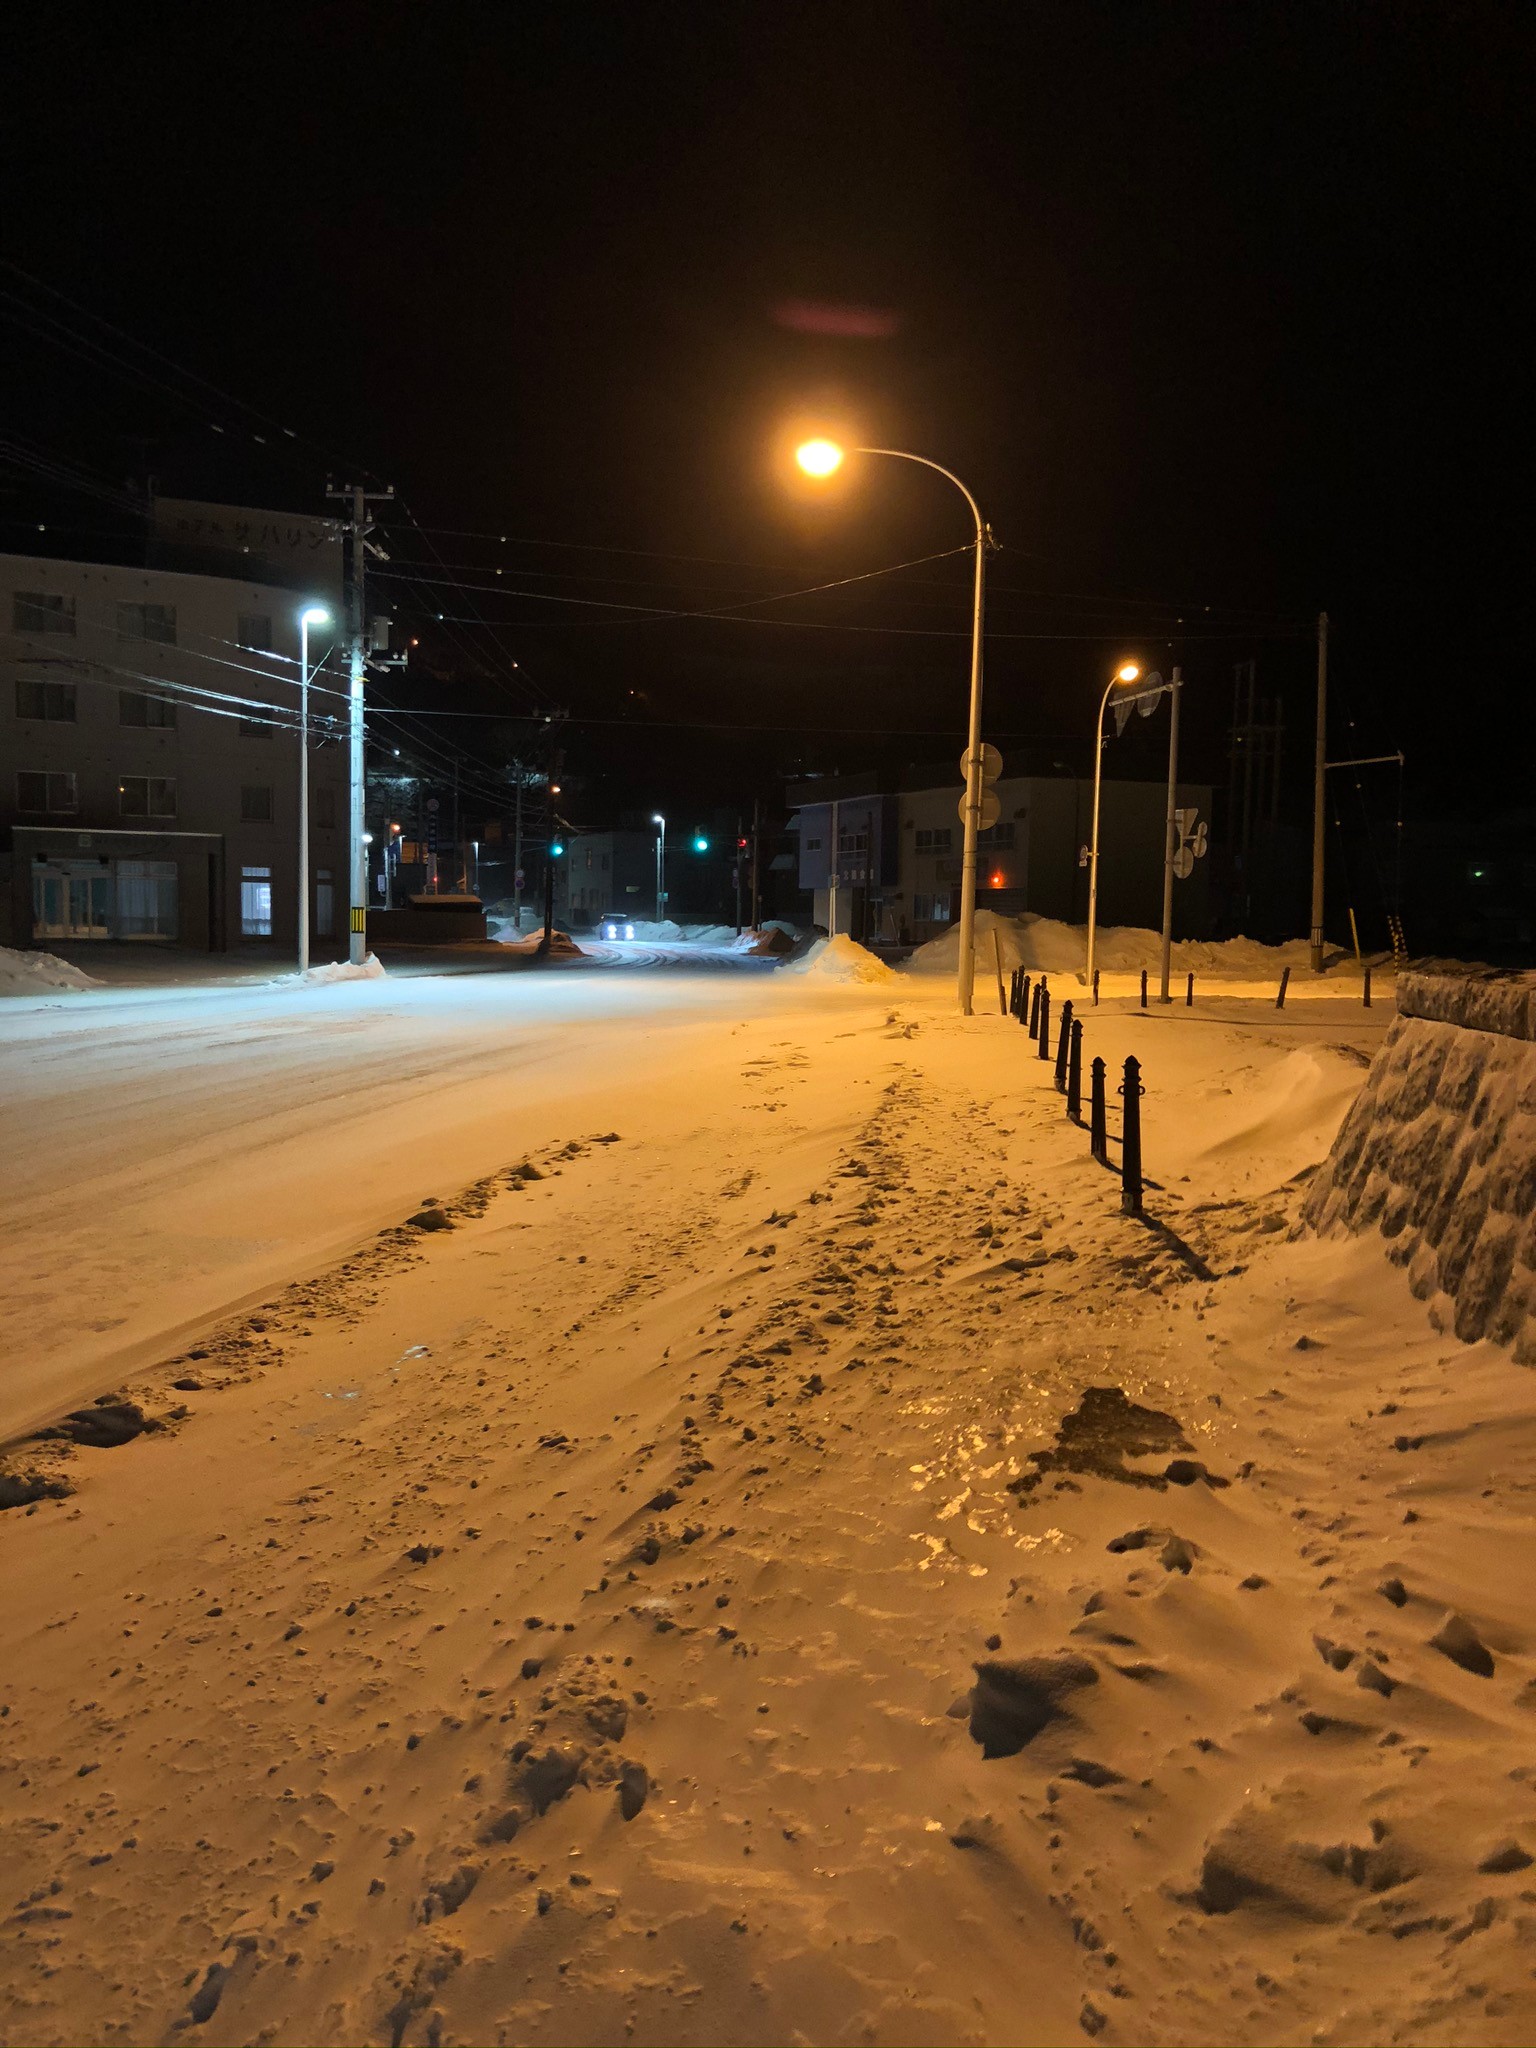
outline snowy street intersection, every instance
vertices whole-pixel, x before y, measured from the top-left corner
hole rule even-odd
[[[0,1020],[12,1126],[4,1279],[14,1316],[2,1395],[7,1436],[109,1390],[159,1426],[110,1448],[23,1446],[7,1464],[75,1489],[6,1513],[0,1871],[6,2041],[898,2041],[1529,2040],[1534,2021],[1517,1864],[1496,1862],[1498,1838],[1527,1834],[1529,1715],[1425,1644],[1431,1608],[1515,1609],[1515,1483],[1488,1497],[1476,1417],[1519,1410],[1507,1356],[1436,1335],[1375,1242],[1291,1239],[1304,1172],[1325,1150],[1389,1015],[1330,1002],[1089,1013],[1086,1052],[1143,1060],[1149,1222],[1129,1220],[1016,1024],[954,1017],[948,986],[618,976],[394,982],[14,1011]],[[1530,1483],[1530,1422],[1505,1433],[1505,1472]],[[411,1227],[429,1197],[451,1228]]]

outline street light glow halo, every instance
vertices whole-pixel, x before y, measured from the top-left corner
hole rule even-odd
[[[801,469],[809,476],[816,478],[827,478],[840,467],[844,459],[844,450],[840,445],[824,437],[815,437],[801,444],[796,452],[796,460]]]
[[[301,623],[311,626],[317,626],[331,623],[331,614],[326,608],[318,606],[309,606],[301,615]]]
[[[1137,663],[1128,661],[1122,664],[1115,673],[1114,682],[1121,684],[1127,684],[1135,682],[1141,676],[1141,669]]]

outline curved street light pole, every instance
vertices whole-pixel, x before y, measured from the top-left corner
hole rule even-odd
[[[1134,683],[1140,678],[1140,671],[1135,663],[1124,663],[1115,672],[1106,685],[1097,714],[1095,741],[1094,784],[1089,860],[1090,875],[1087,932],[1086,979],[1091,990],[1095,966],[1097,886],[1098,875],[1101,780],[1104,742],[1103,725],[1104,712],[1110,697],[1116,688]]]
[[[971,1016],[974,974],[977,844],[982,793],[981,756],[982,655],[984,604],[984,569],[988,530],[974,497],[958,477],[938,463],[908,451],[861,446],[849,452],[907,459],[937,472],[953,484],[966,501],[975,523],[975,552],[968,736],[966,748],[958,975],[957,988],[960,1012]]]

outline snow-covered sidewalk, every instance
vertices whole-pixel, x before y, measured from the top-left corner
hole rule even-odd
[[[1375,1243],[1291,1240],[1305,1167],[1321,1155],[1384,1018],[1233,1023],[1101,1013],[1096,1048],[1145,1060],[1150,1221],[1127,1219],[1018,1028],[923,993],[780,978],[670,1033],[677,1062],[609,1070],[607,1095],[496,1111],[499,1158],[468,1187],[418,1173],[389,1230],[131,1380],[95,1431],[119,1447],[27,1454],[78,1491],[4,1516],[9,1776],[0,1792],[0,1864],[14,1905],[0,1980],[19,2038],[162,2040],[190,2021],[214,2039],[1107,2041],[1443,2040],[1518,2043],[1533,2031],[1522,1861],[1532,1850],[1531,1645],[1519,1571],[1536,1460],[1526,1378],[1499,1350],[1437,1336]],[[452,1228],[397,1227],[430,1193]],[[1504,1484],[1486,1489],[1492,1431]]]

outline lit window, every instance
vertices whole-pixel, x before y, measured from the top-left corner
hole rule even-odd
[[[271,905],[271,868],[246,866],[241,869],[241,936],[270,937],[272,932]]]

